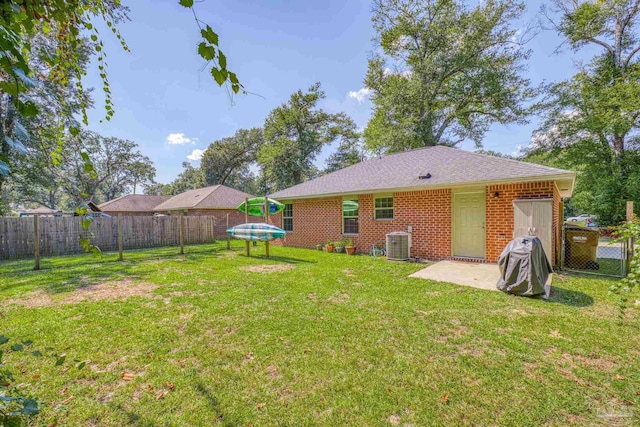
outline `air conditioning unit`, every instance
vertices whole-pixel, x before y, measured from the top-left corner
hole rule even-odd
[[[408,260],[410,257],[410,234],[405,232],[392,232],[386,235],[386,251],[387,259],[392,260]]]

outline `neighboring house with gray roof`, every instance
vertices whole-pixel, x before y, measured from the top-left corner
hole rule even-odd
[[[237,207],[248,198],[255,197],[247,193],[222,185],[216,185],[187,191],[174,196],[157,206],[154,211],[160,214],[194,216],[209,216],[213,217],[212,225],[214,229],[214,235],[221,237],[226,236],[226,228],[249,222],[260,222],[264,219],[257,217],[249,217],[247,221],[244,214],[238,211]]]
[[[154,208],[164,201],[168,200],[170,196],[129,194],[98,205],[98,208],[105,213],[114,216],[119,214],[123,215],[138,216],[150,216],[154,214]]]
[[[189,215],[199,214],[204,215],[214,214],[215,211],[226,210],[234,210],[248,198],[255,197],[247,193],[222,185],[213,185],[215,186],[206,187],[187,191],[174,196],[155,207],[155,211],[161,213],[175,213],[182,212]]]
[[[456,258],[495,262],[503,249],[512,238],[526,234],[536,234],[542,241],[548,257],[553,264],[559,251],[561,199],[571,195],[575,179],[575,172],[509,159],[481,154],[443,146],[434,146],[374,158],[277,192],[269,196],[286,204],[284,214],[273,220],[288,232],[284,245],[310,247],[322,242],[348,237],[354,240],[359,252],[368,252],[373,244],[384,241],[386,234],[393,231],[407,231],[411,233],[411,255],[431,259],[445,259]]]

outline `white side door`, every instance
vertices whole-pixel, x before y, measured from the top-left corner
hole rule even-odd
[[[531,235],[532,233],[531,229],[532,225],[532,203],[529,201],[514,201],[514,225],[513,238]]]
[[[518,200],[514,202],[514,229],[513,236],[514,238],[523,236],[534,235],[538,237],[541,241],[548,260],[552,265],[553,245],[553,212],[551,200]]]
[[[541,241],[548,260],[553,265],[552,259],[553,257],[553,216],[552,201],[534,201],[532,204],[532,209],[533,213],[532,218],[532,229],[533,235],[537,236]]]

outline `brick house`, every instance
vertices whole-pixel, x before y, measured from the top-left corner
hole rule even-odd
[[[177,215],[182,214],[186,216],[211,216],[215,218],[215,236],[226,236],[227,216],[229,221],[229,226],[234,226],[240,224],[245,223],[245,214],[238,211],[237,207],[246,200],[244,199],[255,197],[247,193],[222,185],[217,185],[206,187],[187,191],[176,195],[163,202],[155,207],[154,211],[160,214]],[[261,218],[249,217],[249,222],[260,222]]]
[[[154,213],[154,208],[161,203],[169,199],[171,197],[169,196],[130,194],[106,202],[98,205],[99,210],[105,213],[116,217],[118,214],[132,216],[152,216]]]
[[[561,198],[571,196],[575,179],[574,172],[442,146],[435,146],[374,158],[275,193],[269,196],[287,205],[284,211],[271,221],[286,230],[287,235],[282,244],[297,247],[313,247],[319,243],[348,237],[354,239],[358,252],[368,252],[374,243],[383,242],[387,233],[394,231],[407,231],[411,233],[411,255],[429,259],[461,259],[495,262],[506,245],[513,237],[535,233],[542,240],[545,251],[551,262],[555,263],[560,233]]]

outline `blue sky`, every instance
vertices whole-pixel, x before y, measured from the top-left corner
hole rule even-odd
[[[203,63],[196,52],[200,34],[190,11],[178,5],[178,0],[123,0],[130,8],[130,21],[119,27],[131,50],[126,54],[107,30],[102,31],[108,54],[108,71],[116,112],[112,121],[100,123],[104,113],[97,69],[90,70],[86,85],[95,87],[96,108],[90,111],[90,128],[104,135],[129,139],[138,143],[142,152],[153,160],[157,170],[157,182],[169,183],[182,169],[181,164],[196,150],[203,150],[216,139],[232,135],[237,129],[261,126],[270,111],[287,100],[291,93],[320,81],[327,97],[320,106],[330,112],[344,111],[364,128],[370,115],[371,103],[365,99],[361,101],[349,96],[349,92],[361,90],[368,59],[375,47],[371,39],[373,35],[370,19],[370,2],[362,0],[343,1],[239,0],[228,2],[205,0],[196,4],[198,16],[218,32],[222,49],[229,59],[228,67],[236,72],[246,89],[259,95],[236,96],[232,103],[227,92],[216,85],[208,73],[200,71]],[[553,53],[561,41],[553,32],[542,32],[529,44],[533,51],[527,76],[535,83],[565,79],[575,73],[576,56],[566,49],[561,56]],[[507,153],[513,153],[519,145],[527,145],[538,122],[533,118],[529,125],[494,126],[485,138],[484,148]],[[519,26],[535,19],[542,2],[529,1],[527,13]],[[321,166],[330,151],[330,146],[319,156],[317,163]],[[463,143],[461,148],[472,149],[472,143]]]

